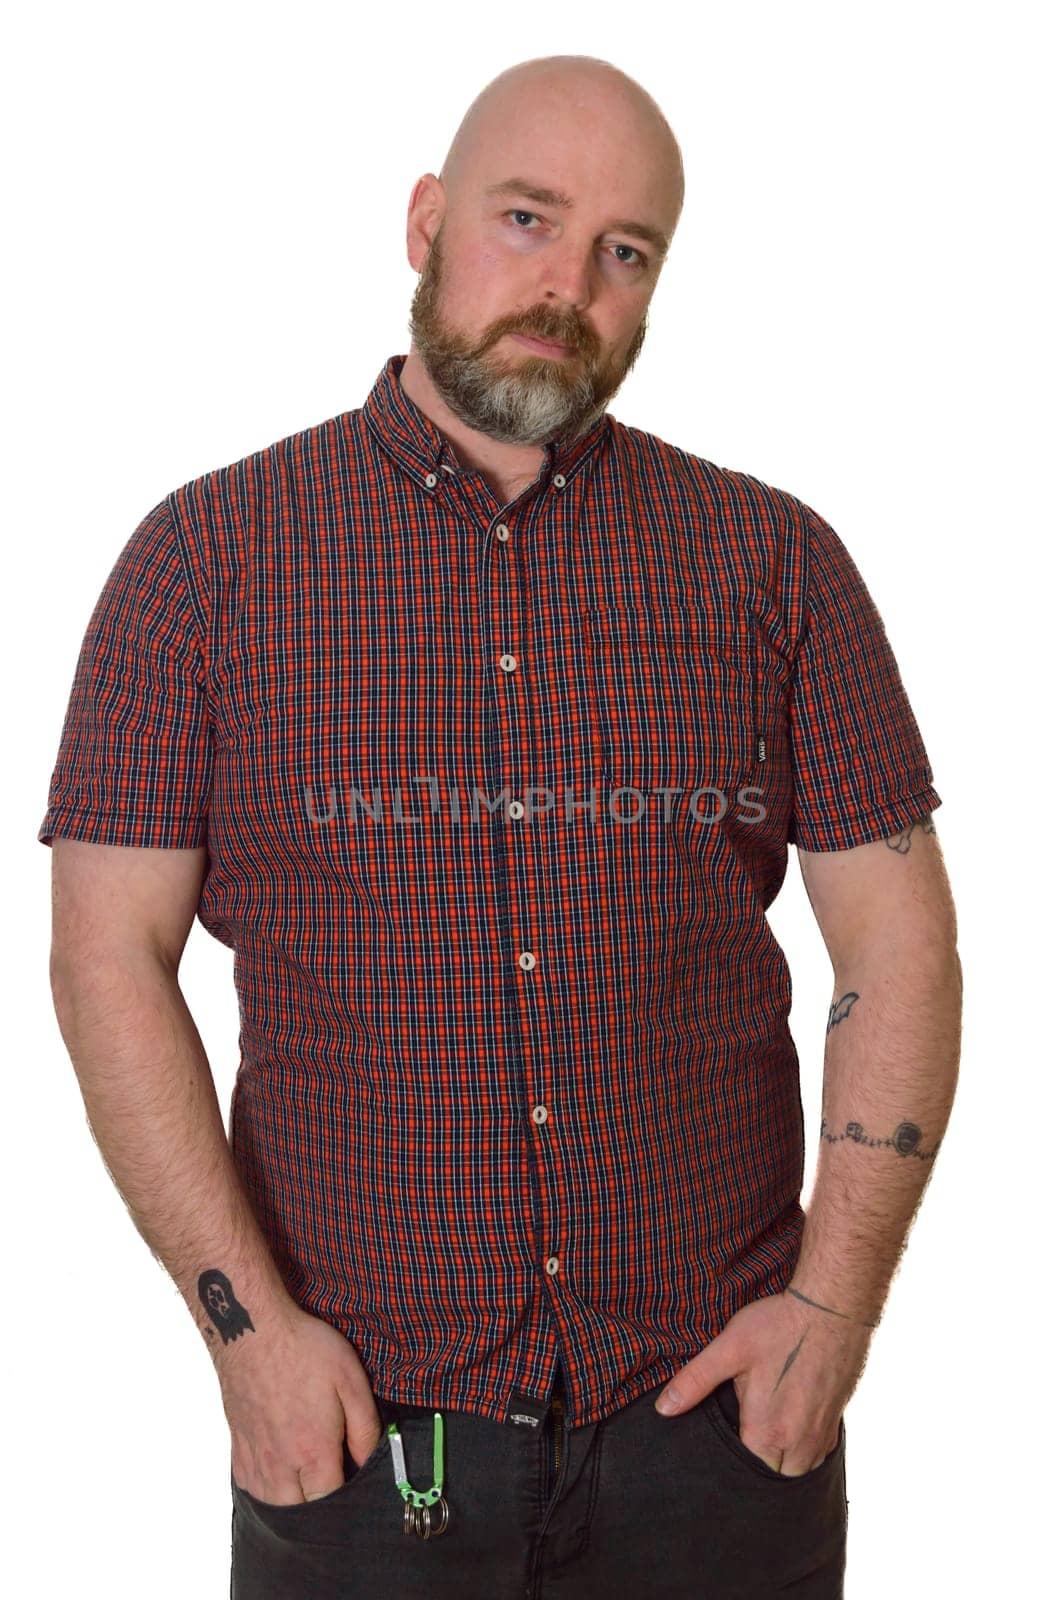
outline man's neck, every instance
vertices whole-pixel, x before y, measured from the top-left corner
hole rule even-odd
[[[400,372],[399,383],[408,396],[450,442],[462,466],[479,473],[486,479],[501,504],[506,504],[540,474],[546,452],[541,445],[517,445],[500,442],[469,426],[456,417],[435,389],[416,350],[411,348]]]

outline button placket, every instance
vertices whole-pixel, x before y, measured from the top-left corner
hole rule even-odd
[[[510,547],[516,531],[510,523],[504,520],[492,523],[490,531],[494,536],[494,546]],[[508,676],[515,678],[520,664],[518,657],[512,650],[505,650],[496,657],[497,668]],[[536,970],[539,958],[535,952],[527,949],[519,951],[516,963],[523,974],[530,975]],[[550,1113],[547,1105],[540,1103],[533,1107],[531,1117],[535,1126],[544,1130],[550,1119]],[[525,816],[526,807],[520,800],[511,799],[506,809],[509,819],[520,820]],[[557,1255],[552,1255],[544,1260],[545,1271],[552,1280],[560,1274],[561,1260]],[[507,857],[508,846],[503,846],[503,853],[498,859],[500,865],[509,865],[515,870],[523,857]],[[568,481],[565,473],[557,472],[551,478],[555,492],[563,491]],[[508,760],[505,751],[499,750],[499,770],[506,771],[512,764],[512,757]],[[518,1006],[520,1002],[515,988],[508,986],[509,1004]],[[516,570],[508,566],[500,571],[500,583],[504,583],[510,572]],[[502,610],[506,616],[512,616],[512,608],[508,603]]]

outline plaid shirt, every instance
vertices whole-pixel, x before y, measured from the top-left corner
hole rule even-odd
[[[604,416],[571,448],[547,447],[540,475],[504,507],[399,386],[402,355],[387,360],[365,404],[184,484],[147,513],[116,560],[84,635],[40,837],[209,851],[197,917],[234,955],[242,1029],[228,1128],[235,1164],[292,1296],[352,1339],[376,1393],[400,1403],[466,1410],[499,1421],[546,1399],[561,1362],[577,1427],[602,1418],[669,1378],[747,1302],[785,1288],[801,1248],[804,1133],[788,964],[764,916],[784,881],[789,849],[842,850],[891,835],[942,803],[878,610],[838,535],[799,499]]]

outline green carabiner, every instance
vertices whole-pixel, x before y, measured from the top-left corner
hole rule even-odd
[[[397,1424],[393,1421],[387,1429],[392,1454],[395,1483],[405,1502],[420,1507],[429,1507],[438,1503],[442,1498],[444,1475],[443,1444],[443,1415],[437,1410],[434,1414],[434,1451],[433,1456],[434,1482],[430,1489],[423,1491],[414,1490],[408,1479],[404,1451],[400,1432]]]

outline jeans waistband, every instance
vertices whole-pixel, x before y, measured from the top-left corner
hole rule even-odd
[[[385,1429],[394,1421],[401,1427],[403,1419],[407,1417],[433,1419],[437,1407],[418,1405],[393,1401],[386,1397],[375,1395],[376,1404]],[[547,1402],[548,1408],[551,1401],[556,1396],[564,1406],[568,1407],[567,1390],[563,1370],[559,1364]]]

